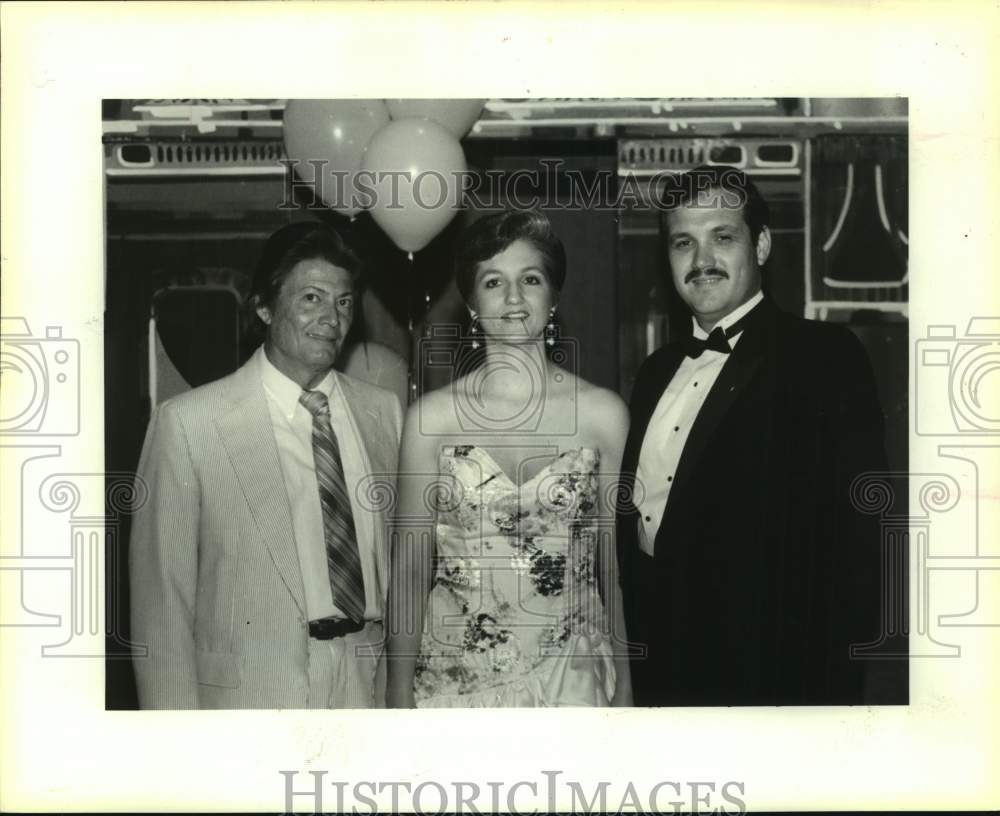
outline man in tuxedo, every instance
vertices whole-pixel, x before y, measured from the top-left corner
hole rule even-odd
[[[369,499],[396,468],[401,421],[400,403],[391,393],[335,372],[333,367],[353,319],[361,267],[358,259],[334,231],[316,223],[296,223],[282,228],[268,240],[253,283],[252,307],[265,341],[236,373],[162,403],[153,411],[137,474],[148,490],[148,500],[134,518],[130,549],[133,639],[149,653],[133,656],[141,708],[320,708],[371,707],[384,704],[381,615],[388,583],[383,509]]]
[[[622,468],[627,487],[618,506],[618,536],[629,639],[645,648],[632,661],[636,705],[850,704],[863,702],[869,661],[852,658],[851,646],[877,641],[880,630],[880,535],[877,519],[858,510],[852,500],[852,482],[862,473],[885,470],[883,421],[870,364],[860,343],[847,329],[782,313],[761,294],[762,268],[772,248],[767,206],[751,181],[734,167],[700,167],[672,180],[664,192],[661,222],[673,284],[693,317],[680,340],[651,354],[639,370],[630,404],[631,422]]]

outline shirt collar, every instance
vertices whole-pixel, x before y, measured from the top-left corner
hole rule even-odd
[[[763,294],[759,290],[752,298],[725,316],[717,322],[715,327],[720,327],[724,330],[748,313],[759,303],[763,300]],[[704,339],[708,337],[708,333],[701,328],[696,319],[692,316],[693,326],[693,337],[700,339]]]
[[[299,399],[303,389],[274,366],[267,357],[263,345],[257,350],[258,368],[262,383],[267,393],[275,403],[283,415],[290,421],[294,415],[296,410],[300,406]],[[323,379],[311,390],[323,392],[330,400],[335,386],[335,371],[331,369]]]

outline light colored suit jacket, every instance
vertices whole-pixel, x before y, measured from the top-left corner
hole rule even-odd
[[[308,628],[303,585],[288,502],[266,397],[254,359],[233,374],[162,403],[153,411],[137,473],[149,491],[148,501],[134,515],[129,554],[133,642],[148,646],[148,656],[133,659],[141,708],[304,708],[308,702]],[[394,394],[338,373],[335,383],[348,407],[372,482],[394,483],[401,429],[401,408]],[[386,508],[362,497],[360,511],[376,513],[376,562],[383,608],[388,585]],[[360,487],[358,493],[386,498],[387,491]]]

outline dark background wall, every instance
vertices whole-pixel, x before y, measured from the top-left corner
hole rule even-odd
[[[287,197],[283,179],[226,177],[152,180],[113,179],[107,185],[107,243],[105,381],[107,472],[134,472],[150,412],[148,361],[151,311],[157,309],[161,339],[183,376],[194,386],[233,371],[249,350],[241,344],[240,306],[262,245],[270,233],[290,220],[319,219],[335,224],[367,259],[370,291],[364,302],[364,335],[407,358],[419,357],[419,338],[445,324],[467,329],[467,312],[451,280],[451,254],[457,232],[481,211],[463,213],[410,262],[364,213],[352,221],[331,214],[298,191],[294,209],[278,207]],[[628,396],[639,364],[651,350],[687,320],[666,280],[654,214],[610,207],[617,189],[612,182],[596,206],[546,209],[567,250],[569,272],[559,309],[560,334],[574,342],[580,376]],[[814,209],[813,222],[807,224],[803,182],[763,181],[760,185],[773,206],[774,251],[766,269],[767,292],[783,309],[802,314],[805,302],[804,263],[808,233],[825,233],[841,199],[832,194]],[[893,468],[907,469],[907,324],[903,317],[862,308],[825,316],[846,322],[863,340],[874,366],[888,423],[888,448]],[[618,143],[614,140],[475,139],[465,142],[470,167],[507,173],[544,168],[546,160],[562,159],[564,170],[616,178]],[[128,653],[127,519],[116,551],[108,553],[108,619],[115,636],[108,638],[106,701],[108,708],[133,708],[137,704]],[[847,231],[843,254],[863,274],[875,274],[864,264],[884,264],[892,248],[866,253],[873,236],[864,217]],[[565,200],[571,191],[564,176],[556,176],[554,192],[523,182],[516,189],[521,200],[552,192]],[[431,389],[451,380],[447,368],[421,371],[420,386]],[[829,165],[862,148],[848,146],[828,148]],[[905,176],[895,180],[896,198],[905,201]],[[501,194],[486,209],[505,207],[511,200]],[[829,168],[826,187],[834,187],[841,174]],[[415,342],[406,328],[413,319]]]

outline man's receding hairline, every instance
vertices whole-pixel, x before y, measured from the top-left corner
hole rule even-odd
[[[710,209],[718,211],[722,210],[729,211],[738,211],[740,215],[739,220],[747,229],[753,231],[747,217],[747,207],[745,202],[736,208],[732,207],[710,207],[703,205],[699,205],[692,201],[685,201],[685,202],[669,209],[664,212],[664,219],[668,232],[670,231],[669,220],[672,215],[682,209],[695,210],[706,210]],[[767,224],[763,224],[761,229],[766,228]]]

